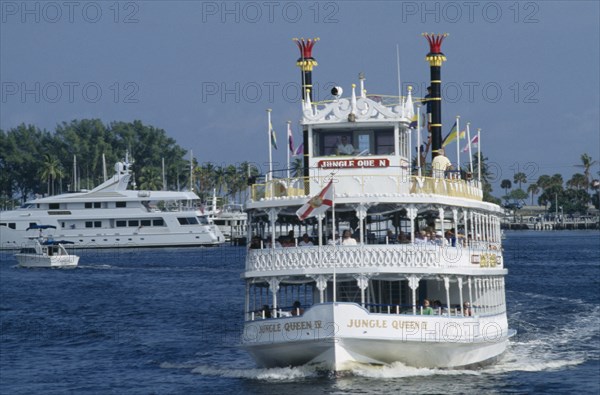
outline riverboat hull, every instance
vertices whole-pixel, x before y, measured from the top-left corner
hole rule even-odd
[[[461,368],[481,365],[492,362],[506,350],[509,336],[505,314],[489,317],[463,317],[381,314],[370,313],[356,303],[329,303],[316,305],[301,316],[270,319],[258,319],[246,322],[242,347],[250,353],[259,365],[267,368],[306,365],[314,365],[320,368],[333,371],[347,371],[357,364],[386,365],[396,363],[422,368]]]

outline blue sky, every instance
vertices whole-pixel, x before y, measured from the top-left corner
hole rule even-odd
[[[366,76],[367,92],[397,95],[396,44],[400,49],[402,85],[413,84],[419,96],[429,80],[429,67],[424,58],[429,49],[421,32],[450,32],[442,48],[448,59],[441,70],[446,100],[443,105],[444,134],[450,129],[456,115],[482,131],[483,149],[495,169],[496,179],[511,178],[515,171],[524,171],[532,182],[542,174],[563,173],[568,180],[584,152],[600,160],[600,9],[597,1],[468,2],[358,1],[291,2],[107,1],[40,2],[2,1],[0,5],[0,128],[7,130],[25,121],[53,131],[58,122],[97,117],[106,122],[139,120],[163,129],[182,146],[193,151],[198,161],[228,164],[246,160],[264,164],[267,160],[266,109],[273,108],[273,124],[283,146],[286,120],[293,121],[296,141],[300,140],[298,89],[301,71],[294,65],[299,54],[292,37],[321,37],[312,53],[319,63],[312,74],[319,99],[326,99],[331,85],[340,85],[348,92],[362,70]],[[274,158],[284,164],[286,152],[280,147]],[[494,194],[502,194],[496,185]]]

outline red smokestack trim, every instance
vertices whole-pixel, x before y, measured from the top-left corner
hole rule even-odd
[[[301,58],[306,59],[312,58],[312,49],[318,38],[312,39],[306,39],[302,38],[300,39],[296,39],[295,41],[299,49],[301,54]]]
[[[424,35],[428,42],[430,46],[430,53],[434,54],[441,53],[441,46],[444,39],[448,34],[444,33],[445,34],[432,34],[425,33],[422,35]]]

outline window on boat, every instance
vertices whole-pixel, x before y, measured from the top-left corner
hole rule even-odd
[[[58,209],[60,208],[60,204],[58,203],[49,203],[49,209],[53,210],[54,209]]]
[[[126,202],[120,201],[119,201],[115,203],[116,208],[125,208],[126,206]]]
[[[215,219],[214,222],[214,224],[221,226],[226,225],[226,221],[224,220],[219,219]]]
[[[35,222],[30,222],[28,226],[30,228],[34,227],[38,224]]]
[[[360,153],[363,155],[393,155],[395,147],[394,142],[394,127],[381,127],[367,130],[345,129],[313,129],[313,148],[314,156],[358,155]]]
[[[137,220],[129,220],[128,223],[129,226],[132,227],[138,227],[139,225],[139,221]]]
[[[116,227],[125,227],[127,226],[127,222],[124,220],[117,220],[116,223]]]
[[[196,217],[178,217],[178,220],[181,225],[193,225],[198,224],[198,221]]]
[[[85,223],[85,227],[88,228],[92,228],[93,226],[93,221],[86,221]]]
[[[155,219],[151,222],[153,222],[153,226],[164,226],[164,221],[161,217],[161,219]]]
[[[141,222],[140,220],[141,226],[145,226],[147,227],[151,226],[151,220],[141,220]]]
[[[8,223],[8,227],[11,229],[16,229],[16,223]]]
[[[102,222],[100,221],[94,221],[94,226],[95,228],[99,228],[102,227]]]
[[[92,208],[92,203],[90,202],[86,202],[84,205],[85,208],[88,209]]]
[[[197,217],[197,218],[200,224],[207,225],[209,224],[209,221],[207,217],[205,216],[201,216]]]

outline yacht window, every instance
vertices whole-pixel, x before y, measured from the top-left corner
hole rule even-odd
[[[139,221],[137,220],[129,220],[128,225],[131,227],[138,227],[139,225]]]
[[[90,202],[86,202],[85,204],[85,208],[87,209],[92,208],[92,203]]]
[[[181,225],[193,225],[198,224],[198,221],[196,217],[179,217],[178,220]]]
[[[207,225],[209,224],[209,222],[207,218],[208,217],[202,216],[198,217],[197,218],[200,224]]]
[[[126,221],[124,220],[117,220],[116,223],[116,227],[126,227]]]
[[[215,226],[216,225],[222,226],[226,224],[226,221],[225,220],[215,219],[214,222]]]
[[[101,202],[94,202],[93,204],[94,208],[101,208]]]
[[[162,219],[154,219],[153,222],[153,226],[164,226],[164,220]]]
[[[5,223],[0,223],[0,226],[2,226],[6,227],[8,225]]]
[[[85,223],[85,227],[88,228],[92,228],[93,226],[93,221],[86,221]]]
[[[94,223],[94,227],[97,228],[103,227],[102,226],[102,222],[100,221],[95,221]]]
[[[10,229],[16,229],[16,223],[9,223],[8,226]]]
[[[49,203],[49,209],[58,209],[60,208],[60,204],[58,203]]]
[[[141,220],[141,226],[151,226],[151,220]]]
[[[126,206],[126,202],[121,202],[122,201],[114,203],[116,204],[116,208],[125,208]]]

